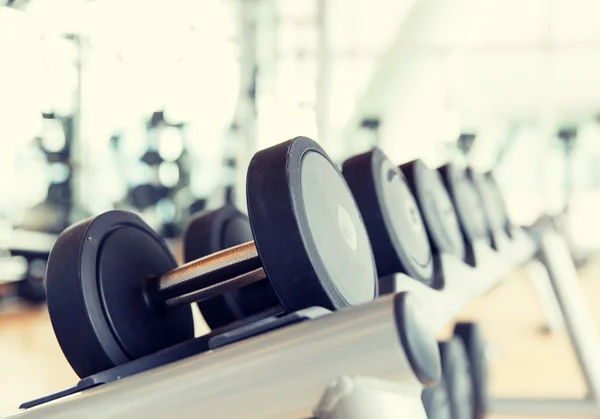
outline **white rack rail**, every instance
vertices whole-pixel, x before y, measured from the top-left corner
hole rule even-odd
[[[109,383],[19,412],[10,417],[15,419],[70,418],[190,417],[200,415],[205,417],[284,418],[306,418],[317,414],[319,418],[341,418],[341,411],[348,413],[348,406],[399,403],[396,411],[413,412],[408,416],[417,419],[424,416],[420,399],[421,384],[412,370],[399,338],[392,296],[386,296],[363,306],[345,310],[278,330]],[[445,287],[442,291],[433,290],[404,275],[396,275],[396,291],[409,291],[417,296],[433,327],[437,329],[450,322],[459,311],[473,300],[493,287],[519,265],[532,258],[536,252],[535,242],[523,231],[515,228],[513,239],[504,241],[498,252],[483,244],[474,244],[475,268],[451,257],[442,257],[441,264],[445,277]],[[347,388],[331,401],[332,389],[343,381]],[[363,417],[357,407],[349,417]],[[347,386],[348,382],[360,382],[360,386]],[[328,409],[323,408],[326,398],[329,393]]]

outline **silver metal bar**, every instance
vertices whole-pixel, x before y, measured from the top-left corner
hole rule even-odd
[[[514,414],[517,412],[523,415],[558,416],[579,417],[600,417],[600,411],[597,404],[593,400],[579,399],[545,399],[493,399],[489,401],[489,406],[490,412],[501,414]]]
[[[364,376],[393,381],[398,384],[399,394],[414,395],[422,386],[411,367],[400,341],[393,296],[388,296],[358,307],[339,311],[326,316],[280,329],[202,354],[110,383],[15,414],[14,419],[63,418],[177,418],[201,416],[215,418],[303,418],[312,416],[314,408],[331,382],[341,376]]]
[[[188,303],[200,300],[192,300],[194,295],[201,299],[220,294],[227,291],[259,280],[264,278],[264,270],[262,278],[257,274],[262,264],[254,242],[249,242],[207,256],[180,266],[160,277],[157,286],[157,294],[160,300],[168,302],[170,306],[186,302]]]
[[[547,268],[552,285],[564,318],[567,330],[588,387],[590,396],[596,403],[600,402],[600,343],[596,326],[590,313],[579,280],[576,269],[568,248],[563,238],[553,230],[548,230],[541,234],[541,250],[544,264]]]
[[[222,294],[226,292],[232,291],[246,285],[266,279],[266,275],[263,268],[258,268],[252,271],[207,287],[180,296],[167,299],[165,302],[166,306],[170,307],[202,301]]]
[[[564,329],[564,320],[558,302],[551,284],[548,272],[545,266],[538,260],[532,260],[526,267],[527,271],[536,291],[544,315],[545,323],[542,330],[551,333]]]
[[[542,261],[547,271],[548,277],[576,355],[588,388],[588,398],[583,400],[521,399],[506,399],[492,400],[490,404],[490,410],[499,413],[523,414],[527,415],[600,417],[600,359],[598,355],[600,351],[600,341],[582,289],[580,285],[576,269],[567,245],[563,237],[550,228],[540,234],[540,248]]]

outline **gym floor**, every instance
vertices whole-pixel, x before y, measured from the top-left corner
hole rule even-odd
[[[552,334],[543,333],[544,318],[532,283],[524,272],[518,272],[489,294],[477,301],[461,315],[461,319],[475,319],[482,324],[485,336],[490,345],[491,391],[494,396],[509,397],[583,397],[586,389],[565,331],[561,330]],[[14,412],[20,403],[74,385],[78,379],[63,357],[54,337],[45,309],[32,309],[15,308],[4,312],[0,317],[0,357],[2,361],[0,369],[0,417]],[[581,270],[582,283],[595,321],[600,324],[600,259]],[[489,416],[495,418],[509,416]]]

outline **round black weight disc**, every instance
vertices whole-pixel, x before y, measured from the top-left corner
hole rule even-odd
[[[225,249],[253,240],[250,224],[247,216],[238,210],[232,205],[228,204],[218,209],[200,214],[194,217],[188,225],[184,235],[184,253],[186,261],[194,260]],[[266,308],[278,305],[278,300],[268,281],[259,281],[236,290],[198,303],[199,308],[205,320],[212,330],[259,313]]]
[[[467,172],[481,200],[486,217],[489,233],[493,237],[497,232],[505,230],[505,222],[502,209],[499,205],[490,184],[483,173],[477,171],[471,168],[468,168]]]
[[[400,292],[395,295],[394,300],[394,311],[398,332],[406,357],[416,376],[422,383],[428,386],[434,385],[439,382],[442,376],[441,359],[437,341],[433,332],[428,326],[426,314],[415,296],[408,292]]]
[[[460,226],[466,239],[470,242],[481,240],[491,244],[491,238],[489,231],[488,223],[482,201],[465,170],[449,163],[438,169],[450,196],[455,207]]]
[[[439,346],[442,363],[442,377],[446,385],[451,414],[452,419],[473,419],[473,390],[471,378],[469,359],[463,341],[459,339],[453,338],[446,342],[440,342]]]
[[[380,149],[375,148],[371,151],[349,158],[343,163],[342,171],[361,211],[372,244],[377,266],[378,275],[382,277],[397,272],[403,272],[425,283],[431,283],[433,275],[433,260],[426,230],[418,207],[404,176],[398,167],[394,166]]]
[[[433,387],[424,389],[421,397],[426,414],[428,419],[452,419],[446,385],[442,379],[438,384]]]
[[[470,365],[465,346],[462,340],[454,338],[446,342],[440,342],[439,346],[442,363],[442,371],[443,381],[446,386],[451,415],[451,419],[471,419],[473,414],[473,391],[470,372]]]
[[[400,166],[407,179],[421,211],[431,243],[433,254],[448,253],[461,259],[465,258],[465,247],[455,209],[450,198],[439,173],[429,168],[420,160],[414,160]]]
[[[470,364],[471,377],[473,386],[474,404],[474,419],[481,419],[485,417],[487,412],[488,396],[488,370],[487,361],[485,353],[485,342],[482,335],[480,327],[477,323],[466,322],[464,323],[456,323],[453,335],[464,343]]]
[[[296,138],[256,153],[249,165],[247,180],[247,199],[249,215],[256,245],[266,273],[284,309],[289,312],[313,306],[319,306],[329,309],[338,309],[363,303],[377,297],[377,284],[372,249],[362,219],[352,195],[339,170],[317,143],[305,137]]]
[[[499,221],[503,227],[507,234],[511,235],[511,224],[505,199],[495,178],[491,172],[485,174],[486,181],[487,179],[488,186],[495,201],[494,201],[498,211]]]
[[[48,262],[46,281],[49,314],[55,334],[63,352],[74,370],[82,378],[192,338],[194,334],[192,316],[190,306],[157,312],[146,302],[143,291],[149,278],[157,277],[175,267],[176,263],[163,240],[136,215],[120,211],[111,211],[104,214],[75,224],[60,235],[51,252]]]
[[[19,298],[29,304],[38,305],[46,302],[46,296],[44,283],[42,279],[36,278],[31,278],[29,277],[16,283],[16,293]]]

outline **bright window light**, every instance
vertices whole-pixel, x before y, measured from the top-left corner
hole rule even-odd
[[[61,183],[65,182],[69,178],[70,170],[68,165],[64,163],[53,163],[50,167],[51,183]]]
[[[166,161],[171,162],[177,160],[181,155],[183,151],[183,142],[181,130],[175,127],[164,126],[159,128],[158,137],[158,154]]]
[[[167,188],[173,188],[178,184],[180,175],[179,172],[179,168],[176,163],[168,162],[162,162],[159,167],[159,171],[158,175],[160,183]]]
[[[49,152],[60,152],[66,146],[66,142],[65,133],[61,122],[57,120],[53,119],[44,119],[41,137],[42,146]]]

